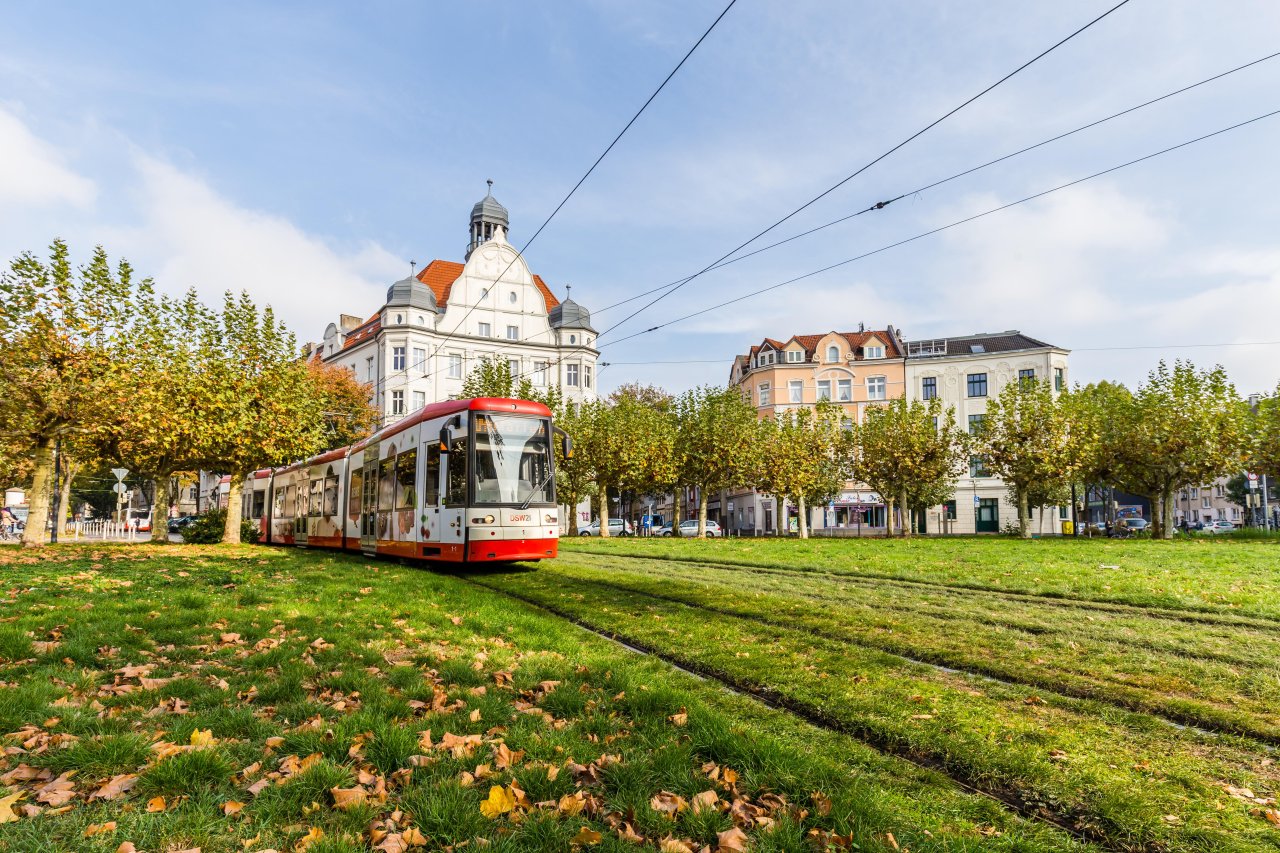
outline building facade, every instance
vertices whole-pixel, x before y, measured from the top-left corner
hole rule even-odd
[[[746,394],[762,419],[796,408],[813,406],[822,398],[839,405],[848,424],[863,423],[868,408],[892,399],[927,400],[937,398],[955,412],[957,423],[976,434],[986,413],[987,402],[1011,382],[1030,378],[1050,381],[1056,390],[1066,389],[1069,351],[1013,331],[907,342],[892,325],[880,330],[793,336],[785,340],[768,338],[733,360],[729,381]],[[930,508],[916,524],[919,533],[997,533],[1018,520],[1005,483],[988,473],[977,455],[955,485],[955,497],[944,506]],[[883,535],[889,522],[883,498],[865,484],[850,481],[830,503],[810,509],[809,525],[817,535]],[[709,514],[730,531],[763,535],[791,530],[795,510],[776,498],[750,490],[737,490],[709,500]],[[1038,534],[1060,533],[1067,507],[1054,507],[1032,513],[1032,531]]]
[[[1050,381],[1056,392],[1067,389],[1069,351],[1012,330],[906,342],[905,374],[908,399],[917,400],[939,399],[955,412],[957,425],[973,434],[979,429],[989,400],[997,396],[1009,383],[1029,379]],[[968,472],[956,482],[955,499],[945,507],[931,509],[926,513],[926,531],[932,533],[995,533],[1017,522],[1017,508],[1010,502],[1006,483],[987,472],[979,456],[970,459]],[[1032,512],[1031,527],[1035,534],[1061,533],[1061,521],[1067,517],[1068,507],[1057,507]]]
[[[891,325],[885,329],[793,336],[785,341],[767,338],[733,361],[729,382],[748,395],[760,418],[771,418],[790,410],[815,406],[819,400],[828,400],[839,407],[847,424],[862,423],[867,408],[905,394],[905,350],[897,333]],[[708,500],[709,514],[730,530],[763,534],[789,530],[796,508],[774,497],[751,490],[740,490]],[[885,505],[880,496],[863,484],[849,482],[836,499],[826,506],[812,508],[809,521],[813,530],[838,529],[872,533],[886,525]]]
[[[463,263],[435,259],[418,272],[389,286],[385,303],[367,319],[347,314],[327,327],[322,341],[312,350],[326,363],[348,367],[359,381],[372,383],[374,403],[383,415],[383,423],[390,423],[423,406],[459,395],[468,372],[486,358],[506,360],[514,375],[528,379],[536,386],[560,386],[567,399],[586,401],[596,399],[597,349],[589,311],[570,299],[559,300],[539,275],[533,274],[518,251],[507,242],[508,212],[490,193],[473,207],[469,225],[469,241]]]

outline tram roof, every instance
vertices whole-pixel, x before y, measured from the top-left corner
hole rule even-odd
[[[503,398],[482,397],[476,398],[444,401],[428,405],[351,446],[350,452],[362,450],[371,444],[385,440],[417,424],[437,418],[466,411],[498,412],[548,417],[552,414],[550,409],[543,404],[532,401]]]

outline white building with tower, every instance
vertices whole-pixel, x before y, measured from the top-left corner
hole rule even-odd
[[[486,358],[507,360],[514,374],[528,378],[535,386],[560,386],[566,398],[583,401],[595,400],[598,352],[594,347],[596,336],[588,310],[567,297],[561,302],[539,275],[533,274],[518,251],[508,243],[509,213],[493,196],[491,191],[471,210],[467,248],[463,263],[435,259],[414,274],[389,286],[384,304],[370,316],[344,315],[327,327],[322,342],[314,348],[324,362],[349,368],[358,380],[372,384],[374,402],[389,423],[422,406],[458,395],[469,371]]]

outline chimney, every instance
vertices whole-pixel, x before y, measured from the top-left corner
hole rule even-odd
[[[341,314],[339,324],[340,330],[344,333],[349,332],[363,324],[363,319],[357,315]]]

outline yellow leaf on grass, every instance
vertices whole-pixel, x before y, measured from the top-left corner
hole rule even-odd
[[[713,790],[708,790],[695,795],[692,799],[692,810],[695,815],[707,810],[714,810],[719,800],[718,794]]]
[[[572,844],[595,845],[601,843],[602,839],[602,835],[600,832],[593,830],[584,825],[578,832],[572,840]]]
[[[228,801],[224,803],[222,808],[225,815],[230,816],[236,816],[241,812],[245,805],[245,803],[237,801]]]
[[[409,827],[402,833],[402,837],[405,842],[411,846],[426,846],[428,842],[428,838],[415,827]]]
[[[510,789],[499,786],[492,786],[487,800],[483,801],[480,806],[482,814],[491,819],[496,819],[503,814],[511,812],[515,806],[515,798]]]
[[[157,796],[147,801],[146,811],[150,813],[156,813],[165,811],[166,807],[166,799],[162,796]]]
[[[324,837],[324,831],[317,827],[312,827],[297,843],[295,850],[304,851],[310,847],[310,846]]]
[[[13,811],[13,806],[25,795],[21,790],[0,799],[0,824],[15,822],[19,819],[18,815]]]
[[[96,835],[114,832],[118,824],[114,821],[109,821],[101,824],[90,824],[84,832],[84,838],[92,837]]]
[[[121,843],[116,849],[115,853],[137,853],[137,847],[131,842],[126,841]]]
[[[189,742],[192,746],[201,747],[209,747],[217,744],[217,740],[214,738],[210,729],[202,730],[197,729],[192,732]]]
[[[659,850],[663,853],[693,853],[692,848],[684,842],[672,837],[667,837],[660,840],[659,845]]]

